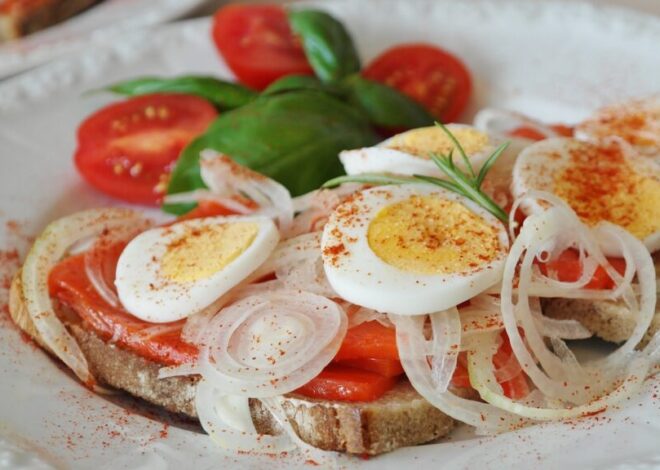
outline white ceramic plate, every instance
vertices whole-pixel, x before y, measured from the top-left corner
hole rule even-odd
[[[477,81],[471,112],[486,105],[505,106],[550,121],[574,121],[597,106],[624,97],[658,92],[660,28],[659,20],[630,13],[578,4],[504,1],[390,1],[363,0],[354,2],[320,4],[346,22],[365,61],[392,44],[408,41],[427,41],[441,44],[466,60]],[[145,74],[214,73],[225,77],[228,73],[209,40],[209,20],[201,19],[128,36],[108,47],[98,48],[62,62],[50,64],[0,85],[0,233],[0,247],[28,245],[22,234],[35,232],[51,219],[82,208],[111,203],[81,183],[72,165],[76,125],[89,113],[114,97],[99,95],[81,97],[82,92],[124,78]],[[0,322],[0,436],[5,437],[0,450],[0,463],[15,468],[43,463],[70,468],[189,468],[193,460],[196,468],[263,468],[305,466],[290,456],[276,459],[224,454],[210,443],[206,436],[125,411],[121,406],[87,391],[40,350],[25,344],[7,320]],[[456,468],[648,468],[660,467],[660,399],[660,379],[648,381],[642,394],[617,409],[577,423],[536,426],[495,438],[479,439],[460,432],[444,443],[404,449],[369,461],[342,459],[341,465],[380,469],[406,466]],[[0,260],[0,282],[17,264]],[[8,220],[19,220],[19,225],[4,226]]]
[[[0,44],[0,78],[17,73],[69,53],[77,51],[92,44],[99,43],[124,34],[135,29],[160,23],[180,17],[206,1],[204,0],[107,0],[63,22],[20,39]]]

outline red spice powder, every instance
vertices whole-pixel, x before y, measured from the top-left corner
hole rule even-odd
[[[619,145],[613,143],[608,145],[599,145],[583,144],[577,145],[570,150],[571,164],[555,179],[555,192],[563,199],[569,202],[580,218],[591,225],[603,220],[607,220],[626,227],[634,220],[635,212],[634,201],[626,199],[616,200],[611,195],[620,193],[627,194],[634,193],[638,179],[630,166],[626,161]]]

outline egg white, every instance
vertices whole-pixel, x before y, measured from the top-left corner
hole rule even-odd
[[[519,198],[534,191],[553,192],[555,177],[572,165],[571,148],[582,143],[573,138],[553,138],[538,142],[524,149],[519,155],[513,168],[512,191],[515,198]],[[649,160],[629,153],[627,160],[636,173],[643,174],[655,174],[660,180],[660,170]],[[532,197],[525,199],[521,205],[522,210],[527,214],[542,212],[545,208],[541,201]],[[646,237],[643,241],[649,251],[654,252],[660,249],[660,231]],[[619,255],[618,246],[604,246],[606,253],[615,256]]]
[[[403,175],[411,175],[416,174],[446,178],[445,174],[429,159],[414,155],[398,149],[390,148],[393,139],[407,134],[412,130],[386,140],[376,146],[344,151],[340,152],[339,157],[347,174],[352,175],[367,173],[389,173]],[[467,155],[476,172],[491,154],[503,141],[487,134],[488,142],[480,151]],[[456,166],[462,169],[467,170],[463,161],[456,150],[453,155]],[[446,126],[452,132],[458,129],[475,129],[471,126],[460,124],[450,124]],[[437,132],[443,132],[438,127]]]
[[[130,241],[123,251],[118,261],[115,283],[120,301],[126,310],[142,320],[154,323],[170,322],[185,318],[209,305],[247,277],[265,261],[276,246],[279,240],[279,233],[271,218],[257,216],[232,216],[195,219],[145,231]],[[211,276],[196,280],[183,282],[165,278],[161,273],[161,261],[166,254],[169,245],[191,229],[235,222],[248,222],[258,225],[257,233],[251,244],[232,261]]]
[[[506,230],[499,220],[479,206],[461,196],[443,189],[419,185],[402,185],[398,186],[383,186],[366,190],[361,193],[359,200],[357,213],[352,211],[351,224],[342,223],[342,205],[333,213],[324,229],[321,242],[326,276],[334,290],[344,299],[355,304],[382,312],[403,315],[417,315],[441,311],[457,305],[473,297],[500,281],[509,244]],[[423,274],[402,270],[383,261],[370,247],[367,236],[370,223],[383,208],[408,199],[414,196],[435,196],[460,203],[482,218],[490,225],[496,227],[500,244],[500,252],[489,262],[464,272],[447,274]],[[328,254],[328,248],[342,245],[346,251],[339,258]]]
[[[647,98],[630,100],[599,109],[591,116],[576,126],[575,131],[576,139],[595,142],[607,137],[621,137],[630,144],[642,155],[650,158],[660,165],[660,93]],[[644,118],[644,124],[638,128],[624,125],[626,118],[637,115]],[[639,145],[638,138],[647,142],[643,145]]]

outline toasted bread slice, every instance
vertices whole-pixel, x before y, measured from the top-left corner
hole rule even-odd
[[[75,15],[102,0],[5,0],[0,2],[0,42],[25,36],[65,20]]]
[[[610,342],[621,343],[629,338],[635,325],[635,319],[632,313],[622,301],[573,299],[552,298],[543,300],[542,305],[544,315],[557,319],[570,319],[577,320],[597,337]],[[648,343],[653,335],[660,329],[660,311],[656,308],[656,314],[640,345],[641,348]]]
[[[317,400],[293,394],[282,397],[282,405],[293,427],[302,440],[321,449],[359,454],[375,455],[391,451],[400,447],[425,443],[439,438],[449,433],[454,426],[454,420],[437,409],[420,396],[406,380],[402,379],[400,383],[378,400],[371,402],[357,403]],[[100,382],[125,391],[172,412],[196,418],[194,402],[195,390],[199,377],[192,376],[158,379],[158,372],[161,365],[104,341],[75,321],[66,321],[68,328],[78,342],[89,363],[93,374]],[[38,334],[25,310],[18,275],[12,285],[10,312],[16,324],[41,344]],[[280,427],[267,409],[255,398],[250,403],[253,421],[259,433],[274,434],[281,432]],[[67,312],[62,312],[64,318],[74,318]]]

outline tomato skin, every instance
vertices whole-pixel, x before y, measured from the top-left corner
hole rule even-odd
[[[385,377],[397,377],[404,373],[404,370],[400,361],[391,359],[364,358],[362,359],[347,359],[335,362],[336,364],[357,369],[373,372]]]
[[[394,329],[386,327],[376,321],[368,321],[360,324],[348,330],[340,348],[334,360],[339,361],[349,359],[380,359],[399,360],[398,350],[396,344],[396,334]]]
[[[455,121],[465,109],[472,93],[472,81],[469,71],[461,60],[445,50],[429,44],[415,43],[396,46],[387,50],[371,62],[362,72],[364,77],[389,85],[423,105],[432,115],[442,122],[447,123]]]
[[[385,377],[375,373],[334,364],[330,364],[319,375],[294,392],[307,397],[328,400],[335,400],[349,402],[370,402],[378,399],[394,386],[397,381],[397,377]]]
[[[579,257],[579,253],[573,249],[568,249],[553,260],[545,263],[537,263],[541,271],[545,276],[552,271],[556,272],[557,278],[563,282],[574,282],[579,279],[582,273],[582,266]],[[602,266],[596,268],[592,279],[583,287],[588,289],[603,290],[614,288],[614,282],[610,277]],[[612,266],[619,274],[623,275],[626,267],[625,260],[621,258],[607,257],[608,260]]]
[[[152,205],[157,204],[163,195],[167,178],[182,149],[195,137],[204,132],[217,115],[215,108],[205,100],[194,96],[179,94],[150,94],[135,97],[109,105],[97,111],[83,121],[78,129],[77,136],[78,143],[74,158],[77,168],[86,181],[99,190],[109,195],[129,202]]]
[[[313,75],[313,71],[307,60],[302,46],[291,30],[285,9],[276,5],[248,5],[232,4],[220,8],[213,17],[212,36],[215,44],[228,66],[241,82],[256,89],[261,90],[277,79],[290,74]]]

